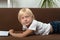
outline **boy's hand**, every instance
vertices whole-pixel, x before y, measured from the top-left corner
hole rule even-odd
[[[15,30],[11,29],[10,28],[9,33],[13,33],[14,31]]]
[[[22,33],[14,33],[14,31],[15,30],[11,29],[9,30],[9,34],[15,37],[22,37]]]

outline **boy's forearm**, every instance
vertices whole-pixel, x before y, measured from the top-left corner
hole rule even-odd
[[[24,31],[26,32],[19,33],[15,33],[11,32],[10,34],[15,37],[24,37],[29,35],[34,31],[27,29],[29,30]]]
[[[15,37],[24,37],[22,33],[12,33],[11,35]]]

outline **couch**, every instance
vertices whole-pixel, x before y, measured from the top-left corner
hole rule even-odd
[[[21,30],[22,26],[19,22],[17,16],[18,18],[18,13],[21,8],[0,8],[0,32],[2,30],[3,31],[7,31],[11,29],[14,29],[16,31],[20,31],[18,32],[23,31]],[[36,20],[47,23],[53,21],[60,21],[60,8],[30,8],[34,14],[36,19]],[[47,36],[36,35],[28,36],[29,37],[19,38],[13,37],[10,35],[6,37],[5,36],[1,37],[0,36],[0,40],[60,40],[60,34],[51,34]]]

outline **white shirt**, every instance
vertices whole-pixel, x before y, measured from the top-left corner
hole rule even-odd
[[[50,31],[51,26],[50,23],[46,24],[48,23],[44,23],[36,20],[35,21],[34,19],[29,27],[28,29],[24,24],[23,26],[23,30],[30,29],[28,30],[33,30],[35,34],[46,35],[48,35]]]

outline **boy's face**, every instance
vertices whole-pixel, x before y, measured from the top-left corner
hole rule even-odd
[[[32,20],[33,19],[31,15],[27,14],[23,14],[21,17],[21,20],[20,20],[23,26],[24,25],[29,26],[31,24]]]

